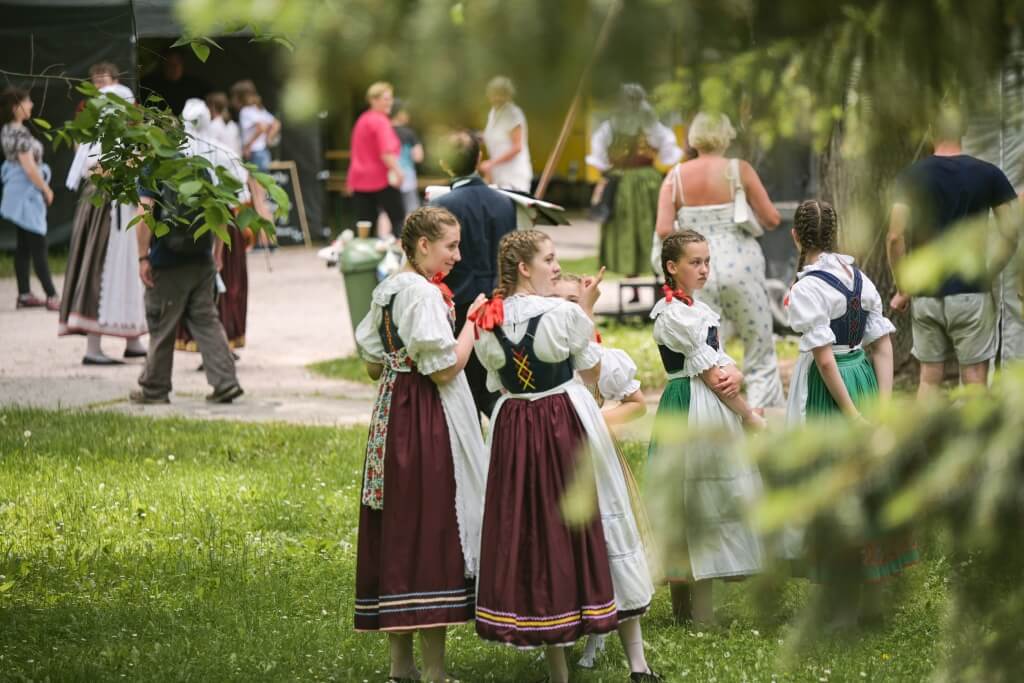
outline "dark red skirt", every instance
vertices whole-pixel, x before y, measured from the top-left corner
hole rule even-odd
[[[476,624],[477,633],[483,638],[520,647],[569,644],[585,635],[612,632],[618,622],[606,547],[599,515],[585,526],[570,528],[564,523],[559,506],[564,492],[574,476],[580,449],[585,440],[584,429],[567,395],[563,393],[534,401],[511,399],[504,403],[495,422],[484,510]]]
[[[376,510],[363,505],[360,509],[356,575],[355,628],[362,631],[401,630],[465,623],[474,617],[474,583],[466,577],[455,507],[455,481],[449,434],[438,389],[430,378],[413,372],[398,374],[392,396],[384,464],[384,509]]]
[[[245,239],[241,231],[231,224],[228,228],[232,244],[224,246],[222,276],[226,291],[218,295],[217,302],[218,313],[231,349],[243,348],[246,343],[246,335],[248,288],[247,259]],[[175,349],[197,352],[198,347],[187,327],[182,323],[177,329]]]

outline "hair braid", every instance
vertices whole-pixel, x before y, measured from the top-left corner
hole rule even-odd
[[[531,229],[513,231],[505,235],[499,243],[497,264],[498,268],[498,283],[493,293],[492,297],[506,297],[515,291],[518,283],[518,267],[520,263],[529,263],[538,252],[542,243],[550,239],[548,235],[542,231]]]
[[[799,205],[794,215],[794,230],[797,237],[799,250],[798,273],[805,265],[807,251],[832,252],[836,250],[837,225],[837,215],[833,206],[826,202],[814,199],[806,200]]]
[[[434,242],[442,238],[445,226],[460,226],[457,218],[446,209],[439,207],[425,206],[417,209],[410,213],[404,221],[400,240],[402,248],[410,264],[418,272],[423,275],[416,261],[416,247],[420,238],[425,238],[430,242]]]

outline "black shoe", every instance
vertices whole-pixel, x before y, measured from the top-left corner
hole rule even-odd
[[[632,672],[629,679],[631,683],[660,683],[663,679],[656,673],[652,669],[647,672]]]
[[[230,403],[235,399],[241,396],[244,392],[240,385],[235,384],[207,395],[205,401],[212,403]]]
[[[147,356],[147,351],[143,350],[141,351],[126,349],[123,355],[124,358],[143,358]]]
[[[123,361],[107,357],[108,356],[97,356],[99,357],[85,355],[82,360],[83,365],[109,366],[116,365],[124,365]]]
[[[165,395],[161,397],[152,397],[145,395],[143,391],[139,390],[132,390],[129,395],[129,400],[133,403],[141,405],[162,404],[170,404],[169,396]]]

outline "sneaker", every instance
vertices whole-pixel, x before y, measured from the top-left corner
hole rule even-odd
[[[206,396],[206,401],[212,403],[230,403],[235,399],[241,396],[244,392],[240,385],[235,384],[223,389],[217,390]]]
[[[141,390],[132,390],[129,395],[129,400],[133,403],[141,405],[164,404],[170,404],[169,396],[165,395],[160,397],[154,397],[148,396]]]
[[[632,672],[629,679],[631,683],[661,683],[663,679],[656,673],[652,669],[647,672]]]
[[[59,297],[54,296],[52,297],[48,297],[45,302],[45,306],[48,311],[59,312],[61,307],[61,302]]]
[[[33,293],[28,293],[17,296],[16,308],[29,308],[42,307],[46,306],[46,301],[37,297]]]

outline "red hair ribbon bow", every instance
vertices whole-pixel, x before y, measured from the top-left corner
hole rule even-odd
[[[689,306],[693,306],[693,300],[683,289],[673,289],[668,285],[666,284],[662,286],[662,290],[665,296],[665,301],[671,303],[676,297],[682,302]]]
[[[445,302],[451,305],[453,301],[453,292],[443,281],[446,274],[442,272],[437,272],[429,281],[436,286],[441,292],[444,298]]]
[[[476,329],[482,329],[490,331],[504,323],[504,314],[503,297],[497,296],[486,302],[474,311],[468,315],[468,319],[475,323]]]
[[[600,332],[595,329],[595,342],[598,344],[602,344],[602,338]]]

